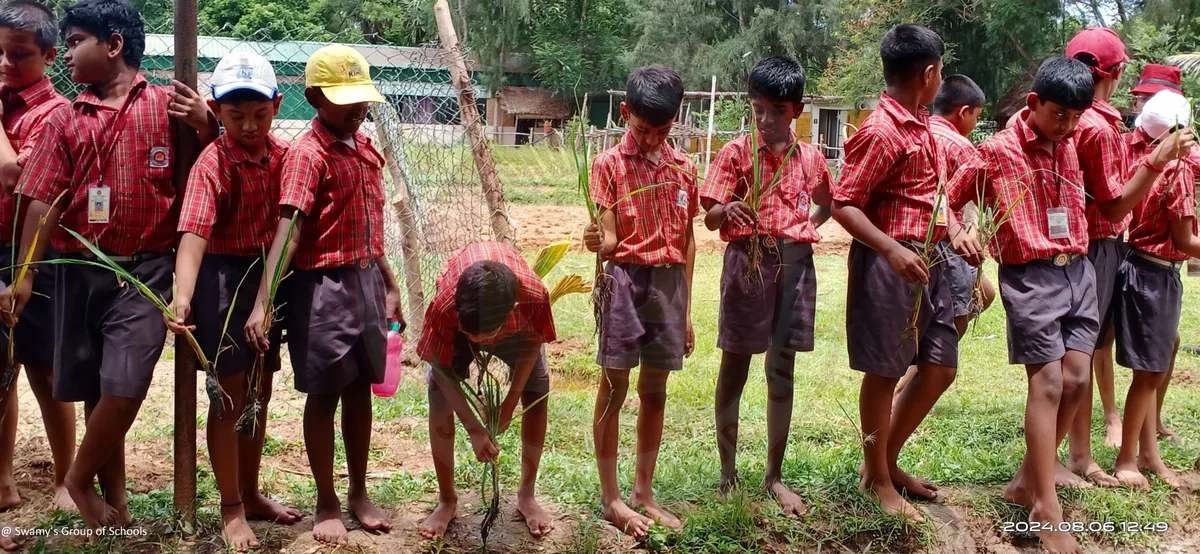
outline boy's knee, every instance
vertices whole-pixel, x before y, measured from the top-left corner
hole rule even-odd
[[[1087,390],[1091,383],[1089,371],[1063,371],[1061,397],[1071,400],[1076,400],[1086,394]]]

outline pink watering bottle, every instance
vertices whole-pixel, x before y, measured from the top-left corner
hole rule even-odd
[[[383,382],[372,384],[372,390],[375,395],[381,397],[391,397],[395,394],[402,375],[402,363],[403,340],[398,322],[389,322],[389,330],[386,341],[387,349],[385,377]]]

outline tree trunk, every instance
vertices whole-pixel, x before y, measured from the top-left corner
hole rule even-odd
[[[437,0],[435,4],[435,17],[442,46],[450,55],[449,63],[453,85],[457,91],[461,122],[466,127],[475,164],[481,181],[482,189],[489,212],[489,217],[494,239],[512,245],[514,241],[513,231],[508,217],[500,183],[478,109],[470,76],[467,70],[462,46],[457,37],[450,14],[448,0]]]
[[[1093,15],[1096,19],[1098,25],[1104,27],[1108,27],[1100,10],[1100,9],[1098,0],[1089,0],[1089,4],[1092,11]]]
[[[1123,0],[1114,0],[1120,22],[1123,24],[1127,23],[1127,14],[1125,6]]]

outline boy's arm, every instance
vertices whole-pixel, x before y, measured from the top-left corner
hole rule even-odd
[[[853,237],[884,256],[893,270],[910,283],[928,283],[928,269],[918,255],[878,229],[869,219],[863,211],[857,207],[843,204],[834,199],[832,210],[833,218]]]
[[[689,357],[694,350],[695,342],[694,328],[692,322],[693,284],[694,265],[696,253],[696,245],[693,226],[690,221],[687,228],[687,238],[685,270],[685,276],[688,294],[685,346],[685,357]]]
[[[708,230],[718,230],[727,219],[731,219],[736,226],[752,226],[754,222],[754,216],[747,205],[740,201],[734,201],[723,204],[706,198],[702,200],[706,211],[704,223]]]
[[[296,251],[305,217],[302,212],[291,206],[283,206],[281,216],[264,269],[253,311],[245,326],[244,331],[248,343],[259,353],[264,353],[270,346],[264,327],[266,312],[266,303],[269,298],[271,281],[276,271],[276,266],[289,267]],[[295,223],[289,240],[288,235],[293,219]],[[288,246],[285,256],[284,245]]]
[[[406,327],[406,322],[404,318],[399,287],[396,279],[385,254],[376,259],[376,261],[384,281],[386,290],[385,299],[385,315],[393,321],[399,323],[402,332]]]
[[[458,416],[469,436],[477,459],[481,462],[494,460],[499,454],[499,447],[491,438],[483,425],[469,405],[461,389],[461,383],[444,374],[443,370],[435,366],[432,371],[432,376],[438,388],[454,413]]]
[[[610,210],[604,210],[601,219],[601,223],[602,229],[597,229],[594,224],[589,224],[585,230],[584,240],[586,248],[592,252],[597,252],[606,257],[614,252],[617,246],[618,242],[616,231],[616,216],[614,212]]]
[[[819,228],[832,217],[831,207],[832,201],[831,189],[832,185],[832,177],[827,164],[824,160],[823,155],[819,161],[822,174],[818,183],[812,193],[812,203],[817,207],[809,216],[810,221],[815,228]]]
[[[1185,159],[1197,141],[1190,127],[1173,133],[1156,147],[1143,163],[1139,162],[1137,171],[1125,184],[1120,196],[1099,204],[1101,215],[1111,223],[1118,223],[1126,216],[1142,201],[1166,166],[1170,161]]]
[[[194,325],[185,325],[190,316],[191,302],[194,294],[198,271],[205,253],[208,241],[201,236],[191,233],[183,233],[176,256],[175,273],[175,299],[174,304],[175,318],[172,319],[164,314],[164,319],[170,331],[181,335],[185,330],[190,331],[196,329]]]
[[[0,185],[2,185],[4,194],[11,194],[15,187],[20,176],[21,168],[17,162],[18,156],[7,136],[6,130],[0,121]],[[2,105],[0,105],[0,119],[2,119],[4,114]]]
[[[520,348],[520,353],[513,368],[513,374],[508,393],[501,405],[499,430],[502,434],[509,426],[517,405],[521,400],[523,392],[534,367],[541,354],[541,344],[526,338]]]
[[[168,107],[168,114],[186,123],[197,131],[201,148],[217,138],[219,134],[219,124],[202,96],[184,83],[174,80],[175,91],[171,94],[173,100]]]
[[[1172,242],[1177,249],[1193,257],[1200,257],[1200,239],[1193,231],[1194,216],[1181,219],[1170,219],[1170,225]]]
[[[28,257],[30,264],[42,261],[52,233],[48,232],[38,232],[40,227],[44,229],[56,229],[61,215],[61,209],[40,201],[26,198],[30,203],[26,213],[18,257],[14,262],[23,263]],[[33,279],[38,270],[36,264],[25,273],[25,278],[18,283],[10,284],[0,295],[0,311],[4,321],[10,328],[15,326],[20,315],[31,296]],[[33,237],[37,235],[37,243],[33,244]],[[44,217],[44,226],[41,225]],[[28,256],[32,251],[32,257]]]

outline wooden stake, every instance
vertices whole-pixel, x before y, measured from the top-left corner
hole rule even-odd
[[[402,240],[401,244],[408,304],[405,318],[408,325],[410,337],[419,337],[423,328],[423,322],[425,303],[421,273],[420,248],[417,224],[405,178],[402,169],[398,163],[392,141],[385,128],[384,121],[397,121],[398,117],[391,104],[372,104],[372,116],[375,122],[377,139],[391,176],[394,188],[391,204],[398,218]]]

